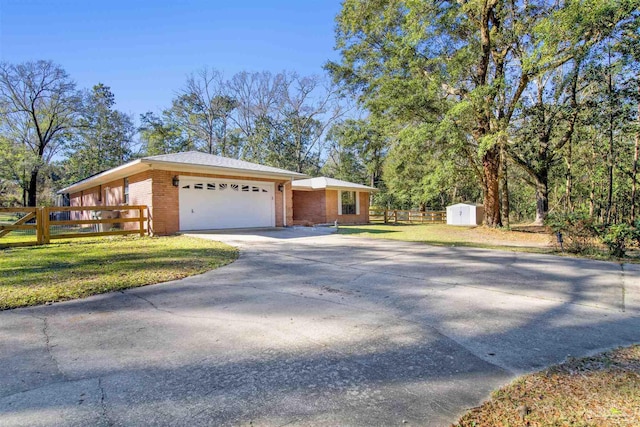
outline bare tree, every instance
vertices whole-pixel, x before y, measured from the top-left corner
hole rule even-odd
[[[69,134],[74,128],[81,109],[81,98],[74,83],[62,68],[50,61],[38,61],[16,64],[0,63],[0,110],[3,114],[3,120],[0,124],[3,134],[11,140],[16,150],[25,150],[30,157],[29,170],[25,172],[25,186],[27,194],[27,205],[36,206],[39,174],[43,166],[47,165],[65,144]]]
[[[183,128],[187,129],[190,139],[203,150],[211,154],[229,155],[228,136],[227,130],[231,114],[236,107],[236,101],[226,93],[226,87],[221,73],[212,69],[205,68],[187,78],[186,86],[179,92],[177,97],[173,102],[172,109]]]
[[[287,88],[292,80],[291,74],[283,73],[273,74],[267,71],[251,73],[244,71],[234,75],[227,83],[229,94],[237,103],[237,108],[232,118],[240,137],[243,141],[242,157],[258,161],[264,161],[262,157],[263,130],[263,124],[267,123],[272,124],[279,121],[281,115]]]
[[[301,172],[313,157],[319,157],[325,146],[327,130],[346,113],[339,102],[339,94],[337,88],[316,76],[308,77],[300,77],[295,74],[286,92],[286,100],[284,108],[286,127],[291,136],[295,155],[296,171]]]

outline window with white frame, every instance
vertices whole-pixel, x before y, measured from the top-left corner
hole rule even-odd
[[[339,200],[339,213],[342,215],[354,215],[358,213],[357,198],[357,193],[354,191],[340,191]]]

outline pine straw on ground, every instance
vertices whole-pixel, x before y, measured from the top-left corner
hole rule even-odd
[[[540,372],[521,377],[511,384],[493,393],[492,399],[479,407],[472,409],[459,420],[455,427],[488,427],[525,426],[529,427],[550,426],[613,427],[640,427],[640,344],[587,358],[571,359],[560,365],[552,367]]]

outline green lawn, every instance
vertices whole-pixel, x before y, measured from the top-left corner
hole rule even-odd
[[[554,239],[550,234],[494,229],[483,227],[452,226],[444,224],[369,224],[371,225],[340,226],[338,233],[348,235],[355,235],[363,237],[378,238],[417,242],[443,246],[460,246],[540,252],[551,252],[553,248],[552,243]]]
[[[49,245],[6,249],[0,250],[0,310],[83,297],[91,295],[178,279],[208,271],[233,262],[239,256],[236,248],[217,242],[180,236],[164,237],[109,237],[66,240]]]

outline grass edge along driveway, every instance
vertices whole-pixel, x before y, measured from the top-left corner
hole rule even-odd
[[[492,399],[466,413],[453,427],[506,426],[573,426],[606,427],[614,426],[635,427],[640,425],[640,345],[634,345],[629,347],[616,349],[590,357],[580,358],[569,358],[566,362],[535,373],[520,377],[510,384],[492,393]]]
[[[161,237],[108,237],[62,241],[51,245],[26,247],[0,250],[0,310],[29,306],[84,297],[92,295],[174,280],[202,273],[229,264],[238,258],[238,249],[219,242],[183,236]]]

